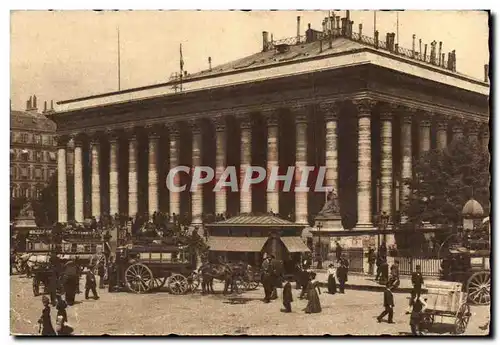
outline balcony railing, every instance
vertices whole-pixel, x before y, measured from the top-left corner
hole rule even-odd
[[[375,38],[359,34],[354,32],[350,35],[342,34],[341,29],[338,28],[333,30],[332,39],[343,37],[377,49],[387,51],[395,55],[401,56],[422,62],[449,70],[447,60],[441,60],[436,51],[436,58],[434,62],[432,62],[431,55],[421,55],[419,51],[405,48],[394,44],[393,50],[388,46],[387,42],[380,40],[376,41]],[[306,35],[301,36],[290,37],[272,41],[268,43],[267,50],[273,50],[276,46],[284,44],[292,46],[306,43]],[[322,40],[327,42],[331,39],[329,34],[322,33]],[[323,50],[327,50],[327,45],[323,44]]]

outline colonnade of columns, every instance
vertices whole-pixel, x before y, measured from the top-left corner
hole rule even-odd
[[[448,142],[448,127],[451,123],[453,138],[464,136],[464,123],[445,119],[435,114],[430,115],[414,109],[386,104],[380,104],[370,99],[352,101],[357,117],[357,136],[353,132],[353,138],[357,143],[357,228],[373,228],[372,215],[372,171],[373,167],[372,156],[372,119],[374,111],[378,111],[380,118],[380,166],[381,210],[391,215],[395,196],[394,189],[394,177],[399,175],[403,179],[412,177],[413,144],[412,135],[412,122],[418,121],[418,148],[420,153],[431,150],[431,127],[436,126],[436,148],[444,149]],[[128,193],[128,213],[131,217],[138,212],[138,166],[139,158],[137,133],[135,128],[122,131],[126,136],[129,145],[120,145],[116,131],[105,136],[109,142],[109,214],[120,213],[120,194]],[[160,134],[161,130],[168,131],[169,169],[180,166],[180,148],[182,144],[177,123],[167,123],[159,130],[157,126],[146,128],[148,144],[147,194],[149,215],[159,210],[160,200],[159,184],[166,182],[159,179],[159,168]],[[318,106],[324,118],[325,132],[325,157],[326,173],[324,185],[337,191],[339,187],[339,121],[342,105],[334,102],[325,102]],[[90,137],[90,147],[91,215],[98,218],[101,213],[101,201],[102,193],[100,171],[102,133]],[[307,133],[309,113],[308,106],[296,106],[289,109],[295,121],[295,147],[286,148],[295,151],[295,167],[304,168],[308,161]],[[268,109],[261,112],[267,127],[267,141],[266,166],[268,174],[280,164],[279,145],[280,138],[278,109]],[[82,155],[83,135],[79,133],[74,136],[74,218],[80,223],[84,217],[83,159]],[[58,140],[58,213],[60,222],[67,222],[67,198],[66,153],[69,136],[61,136]],[[212,118],[215,129],[215,178],[219,179],[227,164],[228,146],[238,143],[228,143],[227,124],[224,115]],[[252,136],[252,117],[248,115],[237,118],[240,129],[240,187],[247,167],[252,166],[252,140],[263,140]],[[202,165],[202,132],[199,121],[188,122],[192,135],[192,148],[191,163],[193,168]],[[295,190],[295,222],[306,225],[308,221],[308,202],[307,191]],[[198,187],[191,195],[192,224],[201,224],[204,207],[202,187]],[[119,190],[119,150],[128,150],[128,190]],[[489,130],[486,125],[481,129],[477,122],[468,127],[468,135],[481,143],[486,151],[489,143]],[[280,212],[278,185],[266,191],[266,211]],[[393,133],[396,129],[400,132],[400,171],[394,172],[393,155]],[[252,189],[239,191],[241,213],[252,213]],[[228,201],[227,191],[223,188],[215,194],[215,214],[225,213]],[[179,214],[181,207],[180,192],[169,190],[169,214]],[[409,196],[410,190],[402,184],[399,204],[404,204]],[[301,180],[300,171],[296,169],[295,181],[297,186]],[[394,128],[394,116],[399,116],[400,128]],[[175,184],[179,183],[179,175],[175,175]],[[432,118],[438,119],[433,123]]]

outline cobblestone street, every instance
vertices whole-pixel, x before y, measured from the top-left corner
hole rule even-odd
[[[100,300],[83,300],[83,294],[77,295],[77,304],[67,309],[69,322],[75,329],[75,335],[100,335],[104,334],[117,335],[127,334],[136,335],[166,335],[170,334],[189,335],[321,335],[325,334],[340,335],[348,334],[359,335],[378,335],[382,334],[401,335],[409,335],[409,315],[404,314],[408,299],[406,294],[395,294],[395,324],[379,323],[375,319],[382,309],[382,294],[378,292],[356,291],[346,290],[346,294],[329,295],[325,293],[320,295],[323,313],[306,315],[302,310],[308,302],[298,300],[299,290],[293,290],[295,300],[292,306],[293,312],[289,314],[281,313],[281,289],[279,291],[280,299],[265,305],[261,300],[263,293],[261,286],[258,290],[247,292],[238,296],[202,296],[199,292],[190,295],[176,296],[163,292],[141,295],[126,293],[109,293],[105,290],[99,290]],[[11,276],[11,334],[37,334],[38,330],[37,322],[42,309],[41,297],[33,297],[31,283],[31,279],[20,276]],[[489,331],[479,329],[488,322],[489,306],[473,306],[471,319],[465,335],[486,335]],[[432,331],[444,335],[449,334],[450,327],[438,326]],[[216,283],[215,289],[220,292],[223,286]],[[52,316],[54,326],[56,310],[52,308]],[[443,321],[453,323],[452,319]]]

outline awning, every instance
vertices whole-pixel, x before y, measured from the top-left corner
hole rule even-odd
[[[311,251],[309,249],[304,243],[300,237],[280,237],[281,240],[284,244],[287,249],[290,253],[301,252],[307,252]]]
[[[215,236],[211,236],[207,242],[210,251],[240,252],[260,252],[268,239],[268,237],[231,237]]]

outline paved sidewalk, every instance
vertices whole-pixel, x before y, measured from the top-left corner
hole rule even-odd
[[[351,274],[348,276],[348,280],[345,285],[346,289],[354,290],[377,291],[382,292],[386,287],[376,282],[373,276]],[[400,276],[400,287],[393,292],[400,293],[410,293],[412,288],[411,277],[407,276]],[[322,286],[326,287],[328,278],[326,272],[319,271],[315,273],[317,274],[316,279],[321,282]],[[426,288],[423,288],[424,293],[425,292]]]

